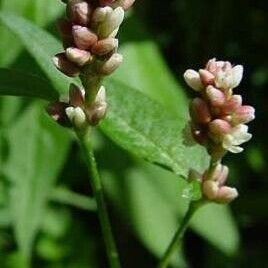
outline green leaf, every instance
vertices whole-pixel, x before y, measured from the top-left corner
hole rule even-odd
[[[121,32],[123,43],[120,47],[120,51],[124,56],[124,62],[113,76],[117,80],[128,83],[128,85],[141,91],[164,106],[165,106],[167,111],[180,117],[187,117],[188,113],[188,102],[186,97],[182,88],[173,77],[164,60],[159,49],[155,43],[154,40],[146,30],[145,25],[136,16],[132,16],[124,22]]]
[[[69,86],[69,83],[73,81],[73,79],[67,77],[58,71],[57,71],[52,62],[52,58],[54,55],[62,50],[60,43],[55,38],[45,31],[36,26],[30,22],[22,18],[6,12],[0,12],[0,21],[18,37],[25,47],[34,58],[39,65],[46,74],[50,80],[53,86],[61,93],[66,92]]]
[[[1,0],[1,11],[8,11],[20,16],[22,16],[32,21],[36,24],[42,27],[55,20],[58,16],[63,10],[63,5],[60,5],[60,1],[50,0],[42,1],[44,0]],[[0,34],[1,38],[0,47],[0,66],[7,66],[16,58],[22,47],[18,41],[17,43],[17,38],[9,32],[4,25],[0,25]]]
[[[0,95],[5,95],[20,96],[40,98],[46,100],[56,100],[58,97],[58,92],[54,90],[50,82],[40,78],[36,76],[27,74],[13,70],[6,69],[0,68]]]
[[[205,206],[198,211],[194,217],[191,222],[191,227],[200,235],[210,242],[216,247],[229,256],[233,256],[237,253],[239,246],[239,235],[236,224],[232,216],[228,207],[223,205],[210,204]]]
[[[141,93],[119,82],[111,81],[106,87],[108,88],[108,97],[109,111],[106,118],[101,125],[101,129],[116,143],[128,151],[151,162],[156,163],[172,170],[178,175],[187,176],[190,168],[202,171],[208,166],[208,157],[204,149],[198,145],[189,144],[189,137],[187,136],[188,122],[184,119],[175,119],[160,105]]]
[[[9,196],[11,220],[15,231],[15,236],[20,249],[24,257],[29,258],[35,237],[42,223],[46,205],[51,195],[51,190],[64,163],[70,142],[69,136],[45,115],[43,109],[36,105],[31,105],[9,131],[8,141],[9,141],[10,150],[7,161],[3,168],[6,176],[10,181],[10,189]]]

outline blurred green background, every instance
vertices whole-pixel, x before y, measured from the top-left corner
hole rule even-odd
[[[267,165],[268,107],[267,103],[268,71],[268,35],[268,3],[264,0],[225,0],[213,1],[179,0],[169,1],[137,0],[134,9],[128,15],[120,34],[121,50],[126,61],[113,77],[140,90],[163,105],[171,113],[185,117],[187,113],[187,97],[194,96],[181,79],[185,69],[202,67],[212,56],[245,66],[244,80],[238,90],[244,97],[244,102],[253,105],[256,109],[257,119],[249,125],[253,138],[245,147],[245,152],[239,155],[230,155],[224,160],[231,168],[229,183],[239,189],[240,197],[228,207],[214,205],[206,207],[197,213],[186,236],[178,258],[174,260],[173,267],[266,267],[268,247],[267,231],[268,225],[268,194]],[[44,113],[45,102],[13,97],[0,97],[0,267],[7,268],[64,268],[107,267],[103,243],[83,159],[73,136],[56,125]],[[187,185],[183,180],[160,168],[146,163],[122,150],[98,130],[94,135],[97,157],[104,182],[115,235],[122,258],[123,268],[139,267],[143,268],[154,267],[167,245],[180,221],[189,200]],[[23,17],[57,36],[55,20],[63,14],[64,7],[60,0],[0,0],[0,9]],[[0,66],[25,71],[42,77],[46,76],[16,36],[0,21]],[[33,40],[27,40],[29,47]]]

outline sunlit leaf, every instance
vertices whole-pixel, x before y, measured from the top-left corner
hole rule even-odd
[[[189,136],[187,136],[188,122],[184,119],[179,120],[173,117],[161,106],[143,94],[121,83],[110,81],[107,86],[108,90],[108,95],[109,111],[106,118],[101,125],[101,129],[116,143],[130,152],[151,162],[159,164],[172,170],[178,175],[187,176],[190,167],[198,170],[204,170],[208,163],[208,157],[204,149],[197,145],[189,144]]]

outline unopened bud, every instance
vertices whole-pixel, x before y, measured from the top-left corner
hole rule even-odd
[[[85,1],[81,0],[69,0],[67,7],[67,13],[70,18],[72,21],[74,23],[87,26],[90,20],[91,10],[91,9],[90,5]]]
[[[92,22],[95,24],[100,23],[104,21],[108,15],[109,13],[110,15],[113,11],[114,10],[110,7],[106,6],[107,7],[102,7],[96,8],[92,16]]]
[[[69,119],[75,127],[79,128],[83,127],[86,122],[86,116],[83,110],[79,107],[69,107],[65,110]]]
[[[210,180],[206,180],[208,181],[204,181],[202,185],[202,191],[206,198],[208,198],[210,200],[215,200],[213,199],[217,198],[218,193],[219,189],[218,183],[214,181]]]
[[[242,99],[241,95],[232,95],[230,99],[226,101],[222,107],[221,108],[221,112],[225,114],[231,114],[237,110],[242,104]]]
[[[75,64],[68,60],[65,54],[66,53],[59,53],[53,57],[53,62],[57,69],[59,70],[66,75],[71,77],[75,77],[75,76],[79,75],[80,71],[78,67]]]
[[[200,91],[204,87],[200,79],[200,77],[199,73],[193,70],[189,69],[184,74],[184,78],[186,83],[193,89],[197,91]]]
[[[65,110],[68,106],[68,104],[63,102],[52,102],[54,103],[50,103],[46,109],[47,112],[49,116],[50,116],[59,124],[65,127],[71,127],[70,122],[65,112]]]
[[[92,56],[91,53],[85,50],[78,49],[78,48],[71,47],[66,49],[66,55],[67,59],[68,59],[72,62],[78,65],[79,66],[83,66],[88,63],[92,60]]]
[[[81,107],[84,103],[84,96],[85,92],[77,86],[75,84],[71,84],[69,90],[69,102],[71,106],[76,107]]]
[[[195,123],[206,124],[210,122],[211,121],[211,117],[208,106],[206,102],[200,98],[195,98],[192,102],[190,108],[190,114],[192,119]]]
[[[104,88],[102,85],[98,92],[94,102],[89,109],[86,110],[87,117],[91,125],[96,125],[105,117],[107,109],[106,94],[105,86]]]
[[[232,117],[232,122],[236,124],[244,124],[249,122],[255,119],[255,109],[251,106],[250,106],[244,105],[246,106],[241,106],[237,109]]]
[[[212,87],[211,85],[206,88],[206,92],[209,100],[212,105],[218,107],[218,106],[222,106],[225,102],[225,96],[223,92],[217,89],[213,86]]]
[[[230,124],[224,120],[220,119],[216,119],[209,123],[209,127],[210,137],[215,141],[222,141],[223,137],[231,131],[232,129]]]
[[[74,40],[75,43],[78,48],[86,50],[90,48],[93,44],[97,42],[98,38],[96,34],[86,27],[81,26],[77,25],[74,25],[72,29]]]
[[[104,55],[109,53],[117,49],[118,47],[118,39],[112,38],[106,38],[108,39],[104,39],[97,42],[93,45],[91,50],[93,54],[98,55]]]
[[[215,76],[210,72],[204,69],[201,69],[199,70],[200,78],[204,86],[213,85],[214,83]]]
[[[215,200],[215,202],[219,203],[224,204],[230,203],[232,201],[236,198],[238,197],[238,192],[236,188],[226,187],[228,186],[221,186],[219,190],[217,196]]]
[[[105,75],[109,75],[115,71],[121,64],[123,61],[123,56],[121,54],[115,53],[104,63],[104,65],[99,69],[100,74]]]
[[[224,185],[228,177],[229,172],[229,168],[227,166],[223,165],[222,164],[221,172],[218,177],[217,180],[220,186]]]
[[[110,34],[114,32],[114,30],[118,28],[121,24],[123,22],[124,16],[124,11],[122,7],[118,7],[111,13],[109,13],[106,17],[106,18],[100,26],[98,31],[101,38],[104,38],[109,37]]]
[[[95,99],[95,103],[99,104],[104,103],[106,103],[106,90],[104,86],[101,86],[97,94]]]

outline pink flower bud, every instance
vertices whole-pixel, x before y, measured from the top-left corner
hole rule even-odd
[[[235,112],[232,118],[233,123],[238,124],[244,124],[249,122],[255,119],[255,110],[252,106],[244,105],[245,106],[240,106]]]
[[[71,47],[66,49],[66,55],[67,59],[76,64],[79,66],[83,66],[88,63],[92,60],[92,56],[90,52],[76,48]]]
[[[215,141],[221,141],[226,134],[230,133],[230,132],[232,129],[231,125],[229,123],[224,120],[220,119],[216,119],[209,123],[209,127],[210,137]]]
[[[93,44],[97,42],[98,38],[96,34],[86,27],[81,26],[77,25],[74,25],[72,29],[73,37],[74,37],[74,41],[76,45],[79,49],[83,49],[86,50],[90,48]]]
[[[83,90],[82,90],[77,86],[75,84],[71,84],[69,90],[69,102],[71,106],[75,107],[79,107],[83,106],[84,102],[84,94]]]
[[[85,1],[81,0],[69,0],[67,7],[67,13],[70,18],[72,21],[74,23],[82,25],[86,25],[85,26],[89,24],[91,12],[92,12],[91,9],[90,5]]]
[[[96,55],[104,55],[109,53],[117,49],[118,47],[118,39],[112,38],[106,38],[108,39],[104,39],[97,42],[92,46],[91,52]]]
[[[225,102],[225,96],[223,92],[217,89],[213,86],[209,86],[206,88],[206,92],[209,100],[212,105],[218,107],[218,106],[222,106]]]
[[[190,114],[193,121],[194,122],[200,124],[206,124],[210,122],[211,121],[211,117],[208,106],[206,102],[200,98],[195,98],[192,102],[192,103],[190,107]]]
[[[229,172],[229,168],[226,166],[222,165],[220,174],[218,174],[218,176],[217,180],[220,186],[224,185],[227,179]]]
[[[221,112],[224,114],[231,114],[237,110],[242,104],[242,97],[239,95],[234,95],[228,100],[227,100],[221,108]]]
[[[234,199],[238,197],[238,191],[234,188],[229,187],[225,186],[221,186],[219,190],[216,198],[215,201],[216,202],[223,204],[225,204],[229,203],[234,200]]]
[[[210,200],[215,200],[213,199],[217,198],[218,193],[219,189],[218,183],[214,181],[210,180],[206,180],[208,181],[204,181],[202,185],[202,191],[206,198],[208,198]]]
[[[57,69],[59,70],[66,75],[72,77],[78,76],[80,72],[79,68],[73,63],[69,61],[66,57],[65,53],[59,53],[53,57],[53,62]]]
[[[202,83],[205,87],[209,85],[213,85],[214,83],[215,76],[210,72],[206,70],[202,69],[199,70],[199,71],[201,82],[202,80]]]
[[[99,69],[100,74],[105,75],[109,75],[115,71],[121,64],[123,61],[123,56],[121,54],[115,53],[104,63],[104,65]]]

